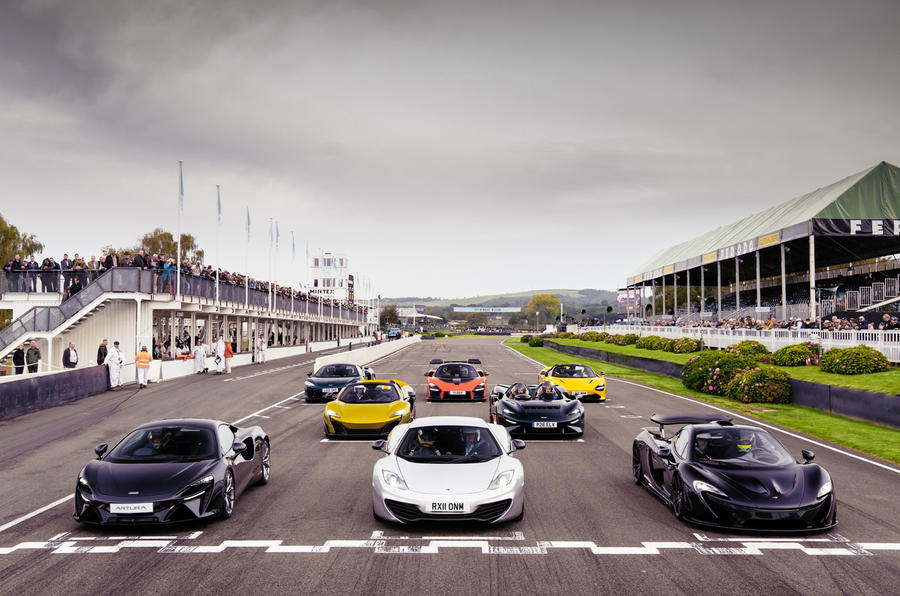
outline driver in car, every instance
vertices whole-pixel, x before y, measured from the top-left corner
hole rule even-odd
[[[523,383],[516,383],[512,388],[510,394],[512,398],[517,399],[523,399],[528,397],[528,391],[527,386]]]
[[[465,428],[462,430],[463,446],[463,455],[470,456],[485,455],[485,452],[488,447],[486,443],[481,440],[480,430],[475,428]]]
[[[708,452],[709,437],[703,435],[699,435],[695,438],[694,451],[694,460],[711,460],[712,458]]]
[[[410,456],[440,456],[443,454],[435,447],[436,439],[434,430],[429,428],[421,428],[416,435],[416,441],[413,445],[408,454]]]
[[[163,453],[168,442],[169,437],[160,431],[151,431],[148,436],[147,443],[133,452],[133,455],[146,457],[147,456],[155,456]]]
[[[366,387],[363,385],[356,385],[353,389],[353,394],[356,401],[364,401],[366,397]]]
[[[754,451],[756,439],[755,433],[751,432],[741,432],[739,438],[736,443],[737,451],[737,456],[739,457],[747,455],[752,455]]]
[[[556,399],[556,393],[553,384],[547,381],[545,381],[539,386],[536,397],[542,401],[552,401]]]

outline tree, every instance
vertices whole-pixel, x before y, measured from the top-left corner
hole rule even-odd
[[[509,314],[508,321],[508,325],[513,326],[526,322],[524,314],[520,312],[515,312]]]
[[[553,323],[560,314],[560,300],[551,294],[540,294],[533,297],[529,302],[525,309],[526,314],[530,319],[534,318],[539,314],[537,318],[541,324]]]
[[[379,315],[379,324],[382,329],[390,325],[399,323],[399,314],[396,306],[392,304],[389,304],[381,308]]]
[[[18,253],[25,259],[32,254],[36,255],[43,251],[44,245],[32,234],[20,232],[17,227],[7,222],[0,213],[0,257],[2,257],[4,263]]]
[[[475,312],[471,313],[468,313],[466,317],[467,324],[471,327],[477,327],[486,325],[488,321],[488,314],[484,312]]]
[[[143,248],[147,254],[155,254],[164,255],[170,257],[175,255],[177,249],[177,245],[173,234],[160,228],[155,228],[154,230],[144,235],[139,238],[137,248]],[[190,234],[181,233],[181,256],[176,260],[180,261],[186,258],[202,262],[205,255],[204,251],[199,247],[194,236]]]

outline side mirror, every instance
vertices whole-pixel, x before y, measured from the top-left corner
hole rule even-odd
[[[311,377],[313,374],[312,370],[307,372],[307,377]]]
[[[808,464],[809,463],[814,459],[815,455],[814,451],[803,449],[805,450],[802,450],[801,454],[804,460],[804,463]]]
[[[481,376],[485,377],[489,376],[489,373],[482,371],[477,371],[479,372]]]
[[[426,371],[424,374],[425,377],[429,377],[430,375],[430,371]]]
[[[412,399],[415,399],[416,395],[415,391],[410,387],[408,390],[408,397]]]
[[[518,450],[525,449],[526,445],[525,441],[520,439],[512,439],[512,444],[515,450]]]
[[[108,443],[101,443],[95,446],[94,451],[98,459],[104,455],[108,448]]]
[[[372,443],[372,449],[378,451],[385,451],[386,441],[384,440],[377,440]]]
[[[232,445],[231,447],[232,451],[236,454],[240,454],[246,450],[246,445],[242,442],[235,441]]]
[[[658,452],[659,457],[666,460],[670,459],[672,455],[670,449],[666,447],[661,447]]]

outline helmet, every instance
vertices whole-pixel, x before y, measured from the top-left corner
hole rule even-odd
[[[711,437],[707,434],[698,434],[695,438],[695,449],[700,453],[706,453],[709,441]]]
[[[163,448],[165,443],[165,436],[162,430],[153,430],[148,435],[148,439],[151,447],[156,450],[159,450]]]
[[[433,429],[427,428],[423,428],[418,431],[417,436],[418,443],[423,446],[433,446],[435,443],[435,438]]]
[[[750,431],[742,431],[740,434],[736,444],[739,451],[744,452],[748,452],[752,450],[754,446],[756,441],[756,437],[754,432]]]
[[[528,390],[527,386],[523,383],[520,382],[513,385],[510,392],[512,396],[526,395],[528,394]]]
[[[540,399],[551,400],[556,398],[554,385],[548,381],[545,381],[538,386],[537,397]]]
[[[366,394],[366,387],[361,384],[354,386],[353,390],[354,396],[358,398],[358,399],[362,399]]]
[[[476,441],[480,439],[480,432],[478,429],[471,427],[464,427],[461,433],[464,441],[469,441],[470,439]]]

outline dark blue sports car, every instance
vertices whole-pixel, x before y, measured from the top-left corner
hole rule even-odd
[[[494,387],[490,397],[489,421],[504,425],[513,436],[531,437],[546,436],[581,437],[584,432],[584,407],[579,400],[571,398],[563,387],[546,382],[540,385],[528,385],[520,382],[509,385],[498,385]]]
[[[308,372],[305,384],[306,402],[326,402],[333,401],[344,387],[361,379],[370,380],[376,378],[373,369],[359,366],[355,364],[338,363],[324,365],[314,372]]]

